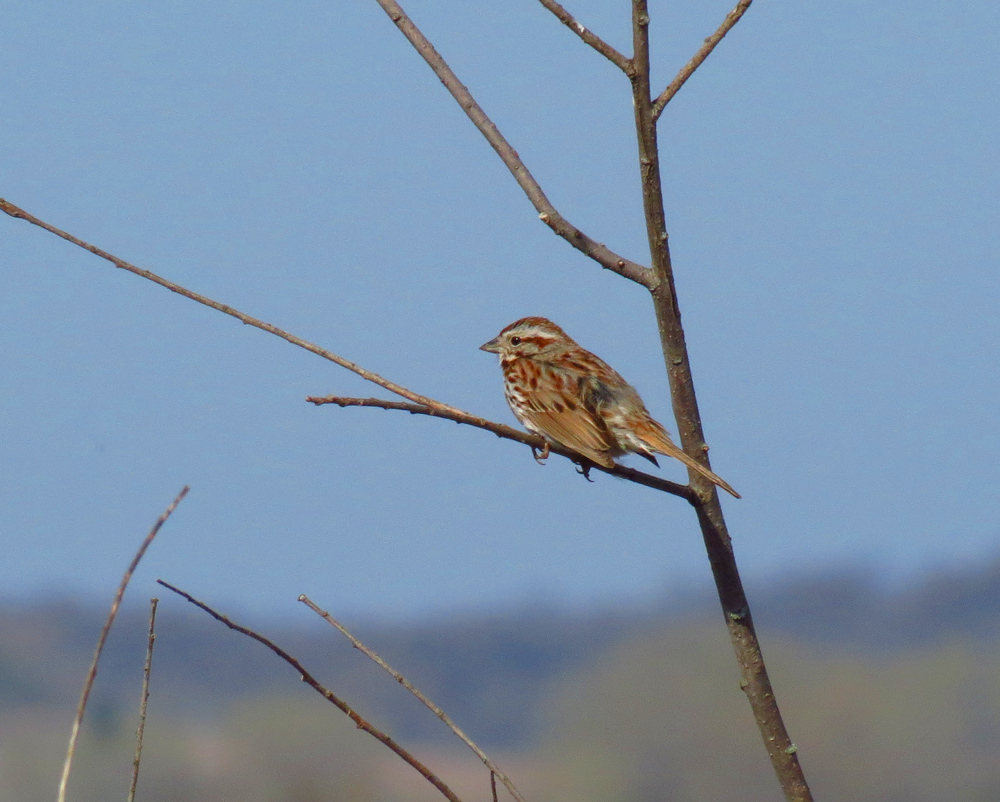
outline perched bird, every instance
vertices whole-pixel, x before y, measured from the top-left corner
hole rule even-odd
[[[498,354],[504,378],[506,400],[518,420],[531,432],[542,436],[547,442],[538,459],[543,460],[549,455],[549,442],[573,450],[597,465],[610,469],[617,458],[633,452],[658,465],[654,452],[673,457],[737,498],[739,494],[724,480],[689,456],[673,443],[664,427],[651,417],[637,391],[603,360],[580,346],[557,325],[543,317],[526,317],[507,326],[498,336],[481,346],[480,350]]]

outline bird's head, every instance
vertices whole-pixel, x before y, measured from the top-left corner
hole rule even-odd
[[[495,338],[480,346],[480,350],[498,354],[501,360],[553,355],[569,347],[574,347],[576,343],[557,325],[544,317],[526,317],[512,323],[503,329]]]

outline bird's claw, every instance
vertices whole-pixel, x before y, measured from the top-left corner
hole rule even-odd
[[[539,465],[544,465],[550,454],[550,446],[546,442],[540,450],[534,446],[531,447],[532,453],[535,460]]]
[[[595,481],[590,478],[590,472],[593,467],[591,463],[587,462],[585,463],[577,463],[577,472],[585,477],[588,482],[591,482]]]

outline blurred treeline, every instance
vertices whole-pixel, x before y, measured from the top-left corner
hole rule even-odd
[[[721,614],[711,600],[685,595],[640,609],[555,611],[541,607],[406,623],[348,621],[357,633],[434,699],[497,759],[532,802],[706,802],[710,800],[777,800],[780,796],[742,694]],[[817,797],[827,802],[985,802],[1000,799],[1000,563],[929,576],[890,591],[873,576],[850,572],[749,587],[777,695]],[[381,801],[436,799],[432,788],[303,684],[292,670],[255,642],[231,632],[162,591],[143,766],[137,798],[146,802]],[[104,615],[105,607],[62,600],[0,603],[0,801],[29,802],[53,799],[76,699]],[[363,714],[429,760],[468,802],[489,800],[488,773],[428,712],[331,629],[303,609],[302,622],[235,616],[277,641]],[[146,611],[135,602],[119,617],[98,676],[68,796],[76,802],[123,798],[128,784],[145,641]]]

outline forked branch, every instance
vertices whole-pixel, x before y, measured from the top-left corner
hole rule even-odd
[[[393,22],[427,63],[496,152],[538,212],[539,218],[561,237],[605,268],[649,288],[653,286],[654,277],[650,269],[625,258],[592,239],[563,218],[546,196],[517,153],[429,41],[406,14],[395,0],[376,0]]]
[[[652,108],[652,116],[654,121],[658,119],[666,106],[684,84],[707,58],[717,45],[740,19],[754,0],[740,0],[736,7],[728,14],[718,29],[704,41],[703,45],[687,64],[683,67],[675,78],[663,91],[654,102]]]
[[[182,590],[159,578],[157,583],[185,599],[202,610],[227,627],[259,642],[291,666],[299,675],[304,682],[329,701],[350,718],[357,728],[369,734],[414,768],[444,796],[451,802],[462,802],[452,790],[429,768],[387,734],[364,719],[339,697],[321,684],[306,670],[299,661],[266,637],[248,628],[238,624]]]

